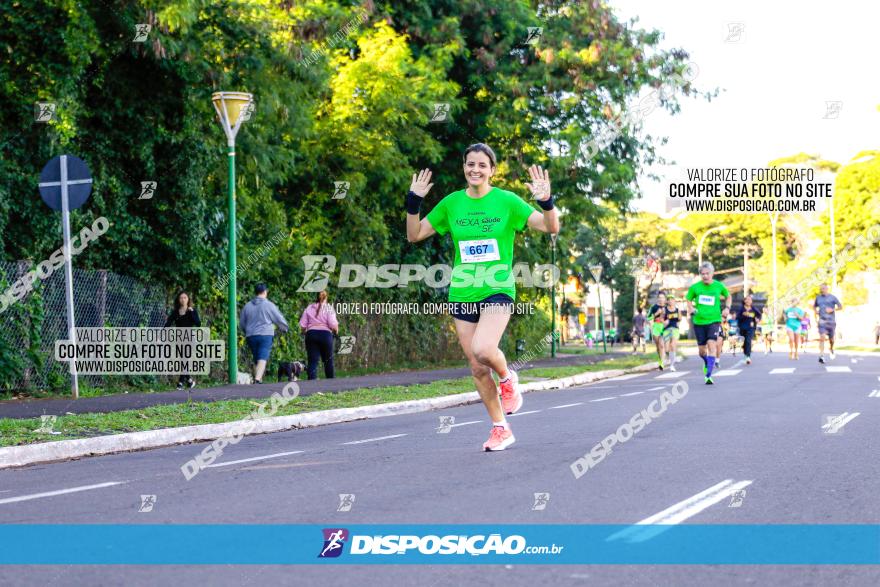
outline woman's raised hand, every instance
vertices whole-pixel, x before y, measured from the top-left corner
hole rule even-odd
[[[535,199],[543,201],[549,199],[551,195],[551,188],[549,172],[538,165],[533,165],[529,167],[529,174],[532,181],[526,184]]]
[[[431,183],[432,173],[429,169],[424,169],[415,174],[414,173],[410,190],[411,191],[423,199],[434,184]]]

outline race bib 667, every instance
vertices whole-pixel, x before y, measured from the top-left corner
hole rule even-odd
[[[460,257],[462,263],[475,263],[479,262],[500,260],[500,256],[498,246],[496,239],[486,239],[484,240],[468,240],[459,242]]]

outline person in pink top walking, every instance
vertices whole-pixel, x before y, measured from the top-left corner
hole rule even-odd
[[[307,372],[309,380],[317,379],[317,371],[319,358],[323,362],[325,378],[330,379],[335,377],[333,358],[333,334],[338,334],[338,322],[334,308],[327,303],[328,295],[326,290],[317,294],[315,303],[309,305],[303,312],[299,324],[305,336],[305,342],[307,353]]]

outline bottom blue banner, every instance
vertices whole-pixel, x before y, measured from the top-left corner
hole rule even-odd
[[[416,525],[137,525],[0,525],[0,564],[698,564],[880,565],[880,525]]]

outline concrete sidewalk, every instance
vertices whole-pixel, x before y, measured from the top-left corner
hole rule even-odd
[[[44,415],[56,415],[109,412],[140,409],[153,406],[184,403],[190,400],[198,402],[239,399],[265,399],[274,392],[282,390],[286,382],[257,385],[229,385],[217,387],[149,393],[124,393],[74,400],[70,398],[58,399],[9,400],[0,402],[0,418],[34,418]],[[439,380],[466,377],[470,375],[470,368],[464,367],[432,370],[412,371],[309,381],[303,380],[298,381],[301,397],[319,392],[330,393],[365,388],[424,384]],[[616,357],[622,357],[629,354],[623,346],[620,351],[597,355],[559,355],[555,359],[547,358],[526,363],[522,368],[580,365],[587,365]]]

